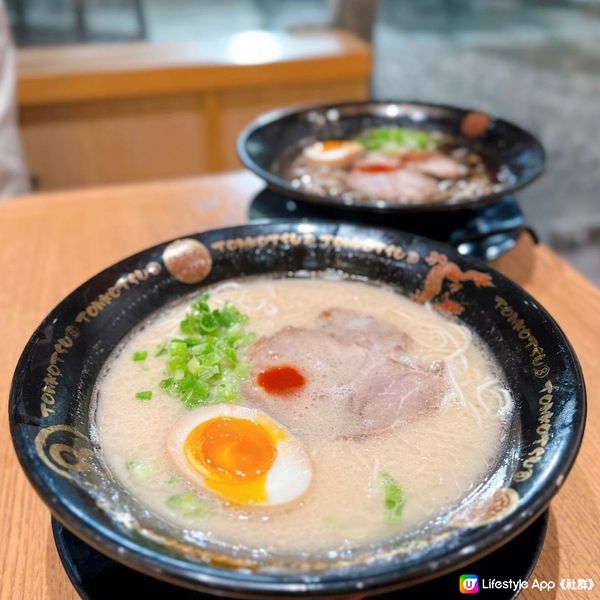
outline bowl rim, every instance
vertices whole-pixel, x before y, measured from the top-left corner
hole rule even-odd
[[[422,213],[458,211],[497,203],[501,198],[510,195],[532,183],[542,175],[545,169],[547,155],[543,145],[535,135],[511,121],[496,117],[478,109],[461,107],[455,105],[434,103],[417,100],[370,99],[363,101],[351,101],[334,103],[304,104],[288,108],[276,109],[265,112],[249,123],[240,133],[236,142],[236,153],[243,165],[266,182],[267,187],[291,198],[332,209],[340,209],[381,213]],[[494,122],[509,128],[527,140],[539,154],[540,160],[535,169],[527,176],[495,192],[467,198],[454,202],[432,202],[420,204],[402,204],[376,200],[372,201],[363,200],[343,201],[333,196],[320,195],[294,188],[284,179],[274,174],[271,170],[264,169],[255,162],[248,150],[248,140],[260,129],[281,120],[312,111],[325,112],[332,109],[366,108],[370,105],[377,108],[392,105],[412,106],[467,114],[471,112],[486,114]]]
[[[417,241],[440,248],[450,257],[491,273],[495,280],[511,287],[534,306],[547,326],[552,327],[557,336],[557,344],[563,348],[573,368],[574,380],[572,395],[577,399],[577,414],[571,427],[570,444],[562,449],[561,458],[536,477],[547,477],[551,472],[554,485],[546,485],[511,515],[503,527],[484,526],[470,543],[471,551],[465,554],[463,545],[433,561],[425,560],[402,570],[402,580],[398,579],[396,569],[389,569],[359,577],[337,576],[333,579],[308,581],[302,576],[250,574],[174,557],[147,548],[122,536],[117,528],[106,527],[97,521],[91,511],[82,509],[56,495],[51,484],[54,473],[39,461],[25,435],[21,436],[21,427],[32,424],[17,422],[16,409],[19,399],[19,374],[24,371],[31,346],[65,301],[84,290],[91,282],[111,270],[165,247],[182,236],[164,241],[127,256],[88,278],[53,307],[31,335],[19,358],[12,381],[8,406],[11,437],[19,463],[36,492],[58,520],[73,533],[100,552],[133,569],[180,586],[211,592],[218,591],[246,599],[249,595],[276,596],[281,594],[331,597],[370,590],[381,592],[411,586],[467,565],[480,556],[487,555],[519,534],[539,516],[562,486],[573,466],[582,442],[587,414],[587,400],[585,382],[578,358],[561,328],[545,308],[519,285],[482,261],[461,255],[451,246],[414,234],[392,229],[317,220],[296,219],[276,221],[264,220],[236,226],[204,230],[183,237],[196,238],[217,233],[225,236],[245,231],[261,231],[267,226],[295,228],[308,225],[345,227],[354,231],[355,235],[376,229],[391,237],[408,235]]]

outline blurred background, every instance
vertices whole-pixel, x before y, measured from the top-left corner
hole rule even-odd
[[[241,127],[262,111],[280,105],[367,97],[422,100],[473,107],[516,122],[540,137],[549,154],[544,176],[518,195],[526,216],[543,241],[551,245],[589,277],[600,285],[600,24],[600,0],[218,0],[6,0],[14,40],[19,49],[19,109],[26,151],[34,186],[42,190],[176,176],[238,167],[232,144]],[[245,87],[237,93],[228,82],[218,94],[205,81],[220,81],[213,70],[195,79],[191,72],[184,78],[181,70],[224,62],[239,65],[265,65],[295,53],[325,60],[321,55],[359,54],[370,43],[373,67],[353,74],[347,64],[315,63],[312,85],[306,83],[311,74],[298,71],[298,85],[278,71],[234,72]],[[110,147],[117,130],[128,132],[124,152],[138,155],[138,147],[149,146],[144,137],[160,141],[161,153],[155,157],[148,154],[129,164],[127,156],[115,158],[116,166],[110,164]],[[109,79],[106,73],[124,64],[154,73],[155,83],[148,83],[145,95],[132,92],[127,77]],[[191,137],[192,122],[223,140],[222,160],[210,159],[211,149]],[[217,101],[224,131],[216,131],[214,119],[191,121],[200,101],[205,112]],[[323,35],[336,28],[354,37],[329,40]],[[154,121],[160,117],[176,135],[172,141]],[[339,72],[340,82],[329,74],[317,85],[321,68]],[[113,52],[98,53],[98,43],[111,45]],[[273,76],[271,88],[259,79]],[[179,71],[177,77],[169,75],[171,67]],[[260,91],[252,89],[252,76]],[[134,51],[142,43],[145,52]]]

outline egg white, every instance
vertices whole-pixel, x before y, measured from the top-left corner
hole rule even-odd
[[[346,141],[338,148],[325,150],[322,142],[317,142],[308,147],[304,151],[304,155],[309,162],[316,165],[331,167],[343,167],[350,164],[363,153],[362,146],[356,142],[350,141]]]

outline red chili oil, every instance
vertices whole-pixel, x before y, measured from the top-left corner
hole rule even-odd
[[[286,395],[299,390],[305,385],[306,381],[304,377],[295,367],[287,365],[278,365],[270,368],[260,373],[257,377],[257,382],[267,393],[275,395]]]
[[[384,173],[388,173],[396,171],[400,168],[398,164],[367,163],[357,166],[357,170],[364,173],[375,174]]]

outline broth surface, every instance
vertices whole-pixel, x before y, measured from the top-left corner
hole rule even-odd
[[[259,337],[272,335],[287,326],[312,328],[321,311],[340,306],[389,322],[410,336],[410,356],[426,365],[441,361],[447,386],[439,409],[384,432],[357,438],[338,437],[334,428],[348,422],[335,401],[320,403],[318,411],[309,411],[291,401],[274,402],[271,411],[253,404],[249,398],[242,398],[240,405],[259,408],[287,428],[303,442],[312,461],[313,479],[307,494],[289,506],[269,508],[235,508],[186,482],[174,467],[165,444],[170,427],[190,409],[158,386],[165,373],[165,357],[155,355],[158,348],[167,341],[181,336],[178,326],[190,303],[189,298],[159,312],[129,336],[106,365],[98,383],[95,434],[105,461],[118,480],[154,514],[184,529],[196,538],[271,552],[332,552],[376,543],[426,525],[454,509],[492,477],[502,453],[513,402],[502,383],[502,375],[486,349],[467,328],[405,298],[390,289],[360,282],[319,277],[308,279],[258,279],[220,284],[210,290],[210,306],[218,307],[228,300],[250,318],[247,328]],[[381,473],[390,474],[400,486],[406,499],[400,522],[391,524],[385,518]],[[184,515],[169,504],[169,498],[193,490],[202,503],[202,514]],[[140,390],[152,390],[152,400],[142,401],[135,397]],[[134,352],[148,351],[145,361],[132,361]],[[131,464],[140,466],[146,476],[137,478]]]

